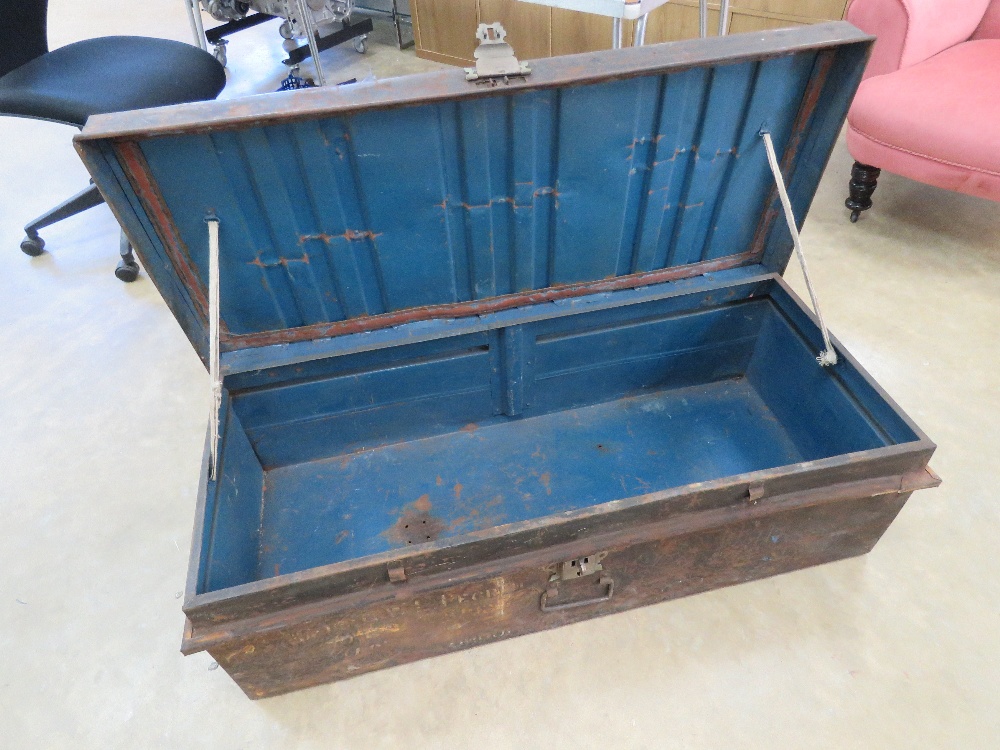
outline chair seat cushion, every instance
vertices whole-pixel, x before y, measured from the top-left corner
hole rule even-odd
[[[194,101],[214,99],[225,86],[225,69],[212,55],[194,46],[170,40],[127,36],[114,36],[89,39],[71,44],[40,56],[0,78],[0,114],[24,116],[82,126],[91,114],[122,111]]]
[[[874,144],[953,167],[1000,177],[1000,40],[977,40],[956,45],[920,63],[891,73],[870,78],[862,83],[848,116],[850,129]],[[889,164],[868,162],[895,171]],[[863,161],[862,156],[851,150],[855,158]]]

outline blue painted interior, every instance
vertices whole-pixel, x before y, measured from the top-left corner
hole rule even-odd
[[[910,426],[844,358],[835,368],[819,368],[814,359],[820,340],[818,329],[777,284],[765,282],[702,291],[558,318],[513,322],[507,327],[230,376],[225,380],[233,409],[227,425],[219,495],[210,494],[205,539],[213,554],[202,558],[202,592],[421,543],[420,528],[429,523],[437,539],[697,482],[917,440]],[[230,488],[232,470],[239,472],[239,491]]]
[[[537,517],[743,471],[802,460],[798,450],[746,379],[731,379],[695,386],[650,391],[644,394],[476,429],[399,443],[344,459],[336,458],[281,468],[268,473],[257,577],[312,568],[320,561],[333,562],[427,541],[425,511],[446,525],[444,536]]]
[[[229,406],[228,398],[221,409],[225,419],[221,425],[222,442],[219,453],[219,480],[213,484],[214,501],[210,507],[211,515],[204,520],[206,528],[220,530],[224,533],[206,534],[203,540],[202,557],[207,578],[203,584],[210,589],[224,588],[244,582],[247,570],[255,568],[260,544],[260,505],[264,487],[264,473],[247,438],[238,416]]]
[[[774,185],[758,131],[765,125],[781,151],[787,143],[817,56],[814,50],[771,58],[559,89],[496,94],[490,97],[332,115],[314,120],[151,138],[138,142],[201,279],[207,278],[205,214],[213,211],[221,220],[221,298],[223,322],[235,334],[273,331],[432,304],[450,303],[676,266],[747,252]]]

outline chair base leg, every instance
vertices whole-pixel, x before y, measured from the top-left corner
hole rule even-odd
[[[39,240],[38,231],[55,223],[105,202],[94,183],[89,186],[75,195],[39,217],[28,223],[24,228],[27,238],[35,241]]]
[[[39,235],[38,230],[105,202],[95,185],[91,184],[88,187],[44,214],[30,222],[24,228],[25,236],[20,245],[21,251],[30,256],[38,256],[43,252],[45,243]]]
[[[121,259],[115,270],[115,274],[118,279],[124,282],[133,282],[138,278],[139,267],[134,257],[132,246],[123,231],[120,237],[120,251]]]
[[[877,186],[877,181],[881,171],[879,168],[863,164],[856,161],[853,166],[849,187],[849,197],[845,202],[845,206],[851,210],[850,221],[855,224],[860,217],[861,213],[871,208],[873,204],[871,197]]]
[[[39,235],[39,230],[103,203],[103,198],[95,185],[91,183],[88,187],[28,224],[24,228],[26,236],[20,244],[21,251],[30,256],[39,256],[44,252],[45,242]],[[135,259],[132,248],[123,231],[120,240],[120,253],[121,259],[115,271],[116,277],[125,282],[135,281],[139,273],[139,267]]]

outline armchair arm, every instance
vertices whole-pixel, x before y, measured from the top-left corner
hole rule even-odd
[[[863,30],[878,37],[865,77],[883,74],[918,63],[956,44],[968,40],[977,29],[991,0],[852,0],[845,15],[846,19]]]
[[[1000,0],[992,0],[978,28],[972,38],[975,39],[1000,39]]]

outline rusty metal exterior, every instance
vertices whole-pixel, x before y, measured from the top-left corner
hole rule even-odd
[[[390,581],[366,591],[227,623],[201,633],[189,625],[184,647],[186,652],[207,650],[252,700],[268,697],[393,666],[651,604],[860,555],[871,550],[914,490],[937,486],[941,480],[923,468],[911,474],[850,482],[750,503],[749,498],[724,508],[679,513],[653,524],[632,527],[498,561],[469,566],[457,574],[441,573],[403,582]],[[567,583],[550,581],[560,561],[605,552],[604,572]],[[574,606],[554,610],[543,605],[556,597]],[[607,596],[609,581],[613,581],[613,595]],[[677,501],[696,503],[694,496]]]

